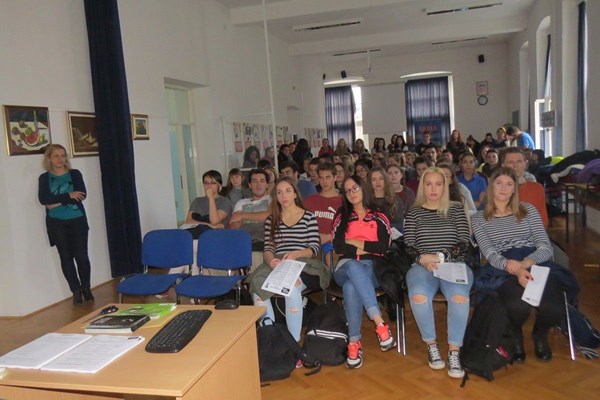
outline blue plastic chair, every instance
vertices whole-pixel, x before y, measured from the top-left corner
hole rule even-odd
[[[244,279],[246,272],[252,264],[252,239],[248,232],[237,229],[216,229],[203,233],[198,240],[197,264],[201,271],[205,268],[228,271],[228,276],[217,276],[199,275],[190,277],[175,286],[178,304],[181,296],[189,297],[193,299],[212,299],[223,295],[236,287],[236,298],[238,305],[240,298],[240,281]],[[239,274],[233,275],[239,270]]]
[[[122,300],[122,295],[142,296],[157,295],[167,291],[188,275],[184,273],[163,274],[148,273],[148,266],[168,269],[187,265],[189,269],[193,261],[193,239],[191,233],[186,230],[176,229],[151,230],[144,236],[142,246],[142,261],[145,272],[128,276],[122,279],[117,288],[120,304]]]

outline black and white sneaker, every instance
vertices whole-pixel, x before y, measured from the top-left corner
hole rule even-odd
[[[463,378],[465,372],[462,366],[460,358],[460,354],[458,350],[453,350],[448,352],[448,375],[453,378]]]
[[[443,360],[437,344],[433,343],[428,345],[428,363],[431,368],[436,370],[444,368],[445,364],[444,360]]]

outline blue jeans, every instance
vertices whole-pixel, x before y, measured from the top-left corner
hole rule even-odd
[[[356,260],[352,259],[344,262],[344,264],[336,269],[332,275],[337,284],[341,286],[343,290],[344,302],[344,309],[348,323],[349,333],[349,338],[351,342],[360,340],[361,336],[362,314],[362,308],[364,307],[370,319],[382,313],[377,304],[375,289],[380,286],[373,272],[373,260]]]
[[[436,340],[436,335],[432,300],[435,294],[440,290],[448,302],[447,324],[448,326],[448,343],[451,345],[462,346],[465,331],[469,314],[469,294],[473,281],[473,274],[470,268],[467,267],[468,284],[467,285],[448,282],[435,277],[425,268],[418,264],[413,264],[407,274],[406,278],[410,302],[413,313],[421,334],[423,341],[428,342]],[[422,303],[415,303],[414,297],[414,296],[421,295],[425,297],[426,301]],[[467,300],[464,302],[455,302],[455,296],[462,296]]]
[[[303,305],[302,292],[307,286],[300,280],[301,284],[293,288],[289,297],[285,297],[285,308],[286,322],[288,330],[292,335],[296,341],[300,341],[303,317]],[[265,315],[261,318],[269,317],[272,321],[275,321],[274,311],[270,299],[261,299],[256,293],[252,293],[253,302],[255,306],[263,306],[267,308]]]

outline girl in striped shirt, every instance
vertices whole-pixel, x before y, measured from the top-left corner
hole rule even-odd
[[[262,284],[271,271],[283,260],[299,260],[307,263],[290,296],[285,298],[285,309],[287,327],[294,338],[299,342],[303,315],[302,292],[307,287],[311,289],[326,288],[329,282],[330,274],[326,267],[319,261],[312,259],[318,254],[320,247],[320,239],[316,217],[304,208],[301,198],[297,188],[290,178],[282,177],[277,182],[271,196],[271,214],[265,221],[265,245],[263,255],[264,262],[250,276],[250,287],[255,305],[267,307],[267,316],[274,321],[274,314],[270,299],[272,293],[261,289]]]
[[[516,337],[514,359],[518,362],[524,362],[525,358],[523,343],[522,325],[528,319],[532,306],[521,299],[524,289],[532,277],[529,271],[533,264],[546,264],[553,259],[553,250],[540,216],[535,207],[528,203],[519,203],[517,176],[512,168],[501,167],[492,174],[487,191],[488,201],[484,210],[476,213],[473,217],[474,234],[482,253],[489,263],[481,269],[481,276],[489,269],[499,278],[496,290],[506,309]],[[537,358],[543,361],[549,361],[553,356],[547,340],[547,331],[564,317],[565,309],[562,302],[561,281],[551,272],[548,278],[540,305],[536,309],[536,320],[533,331],[534,348]]]
[[[473,272],[466,266],[468,279],[466,284],[452,283],[435,277],[433,273],[442,261],[467,263],[470,253],[470,238],[468,221],[462,204],[450,201],[448,183],[443,171],[435,167],[430,167],[421,176],[414,208],[410,210],[405,220],[405,242],[407,251],[415,260],[406,277],[411,306],[423,340],[427,345],[429,366],[433,369],[442,369],[446,365],[442,358],[437,344],[432,299],[439,289],[448,302],[448,375],[454,378],[462,378],[465,374],[460,361],[459,349],[462,345],[469,313],[469,293],[473,280]]]

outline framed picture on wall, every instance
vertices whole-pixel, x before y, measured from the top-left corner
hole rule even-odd
[[[488,95],[488,82],[486,81],[480,81],[476,83],[476,95],[479,96],[483,96]]]
[[[99,154],[98,149],[98,134],[96,128],[96,118],[94,113],[80,112],[67,112],[67,116],[72,157],[87,156],[94,156]]]
[[[149,140],[148,115],[136,114],[132,114],[131,117],[132,134],[133,140]]]
[[[49,112],[47,107],[19,106],[5,105],[3,109],[6,134],[7,151],[9,156],[18,155],[43,154],[45,146],[51,143],[51,136],[49,118]]]

